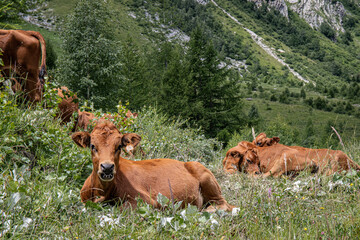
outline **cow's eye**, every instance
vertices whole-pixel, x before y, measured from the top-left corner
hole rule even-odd
[[[90,144],[90,147],[91,151],[97,152],[97,151],[94,145],[92,144]]]
[[[247,163],[253,163],[248,159],[246,159]]]
[[[122,149],[122,145],[120,144],[116,149],[116,151],[120,151]]]

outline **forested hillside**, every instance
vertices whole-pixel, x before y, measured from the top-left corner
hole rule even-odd
[[[44,0],[26,1],[0,0],[0,28],[5,29],[18,29],[39,31],[46,41],[48,75],[42,102],[32,106],[25,102],[21,93],[12,95],[5,91],[0,91],[0,238],[8,239],[31,238],[46,238],[97,239],[101,238],[174,239],[311,238],[328,239],[345,238],[356,239],[360,237],[359,172],[353,171],[326,176],[303,171],[297,176],[285,176],[278,179],[253,178],[243,172],[229,176],[222,171],[222,162],[227,150],[244,140],[253,141],[252,127],[256,133],[266,132],[268,136],[278,136],[282,144],[316,148],[340,149],[356,162],[360,163],[360,6],[358,0],[321,1],[309,8],[304,1],[188,0],[105,0]],[[79,193],[82,185],[92,170],[90,150],[77,147],[70,137],[74,121],[62,126],[56,117],[60,100],[51,89],[65,85],[79,97],[80,109],[92,112],[96,115],[113,114],[125,115],[128,109],[139,114],[130,125],[123,126],[122,131],[139,133],[146,156],[136,155],[135,160],[150,158],[173,158],[182,161],[199,161],[214,173],[228,202],[240,208],[230,213],[218,211],[214,214],[199,212],[193,207],[180,209],[164,196],[157,196],[163,212],[139,200],[137,210],[123,210],[105,204],[81,203]],[[7,80],[0,75],[0,82]]]
[[[50,54],[50,67],[54,68],[51,75],[55,81],[69,86],[87,100],[91,100],[96,108],[113,109],[119,100],[130,103],[130,108],[136,110],[145,105],[157,106],[164,113],[189,119],[192,126],[201,126],[208,136],[228,141],[234,132],[255,124],[257,129],[265,130],[273,117],[279,113],[270,110],[272,105],[280,105],[285,109],[294,104],[312,111],[306,111],[308,121],[289,121],[284,117],[284,124],[292,125],[298,133],[307,125],[321,135],[325,130],[317,126],[333,125],[348,137],[354,137],[359,115],[359,36],[358,6],[349,1],[343,3],[347,11],[343,21],[344,32],[334,30],[328,25],[314,29],[303,19],[289,8],[287,17],[265,3],[258,7],[254,2],[240,1],[160,1],[156,2],[134,1],[115,1],[104,4],[80,6],[72,13],[76,4],[72,1],[60,2],[53,0],[40,5],[35,13],[45,29],[39,29],[49,36]],[[274,54],[288,65],[283,65],[259,46],[247,30],[253,31]],[[252,104],[262,120],[254,121],[248,113]],[[298,143],[306,141],[306,137],[301,133],[294,141]],[[310,83],[303,82],[289,70],[296,72]],[[319,119],[317,113],[328,117]],[[265,111],[259,104],[268,106]],[[243,99],[254,99],[250,103]],[[9,26],[17,23],[14,19]],[[209,79],[204,86],[204,78]]]

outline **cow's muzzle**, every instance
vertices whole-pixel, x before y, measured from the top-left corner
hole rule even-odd
[[[98,171],[98,174],[101,180],[105,181],[109,181],[113,180],[115,172],[114,170],[115,166],[115,165],[111,163],[104,163],[100,164],[100,171]]]

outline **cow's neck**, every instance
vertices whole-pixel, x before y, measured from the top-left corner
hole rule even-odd
[[[94,186],[94,188],[102,189],[99,191],[103,196],[107,197],[111,195],[114,189],[115,184],[114,183],[115,179],[111,181],[101,181],[97,173],[95,172],[93,172],[93,179],[95,179]]]

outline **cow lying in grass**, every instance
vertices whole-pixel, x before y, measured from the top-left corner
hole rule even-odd
[[[251,158],[251,160],[247,157],[254,155],[255,153],[251,154],[254,150],[238,144],[238,145],[228,150],[225,157],[223,161],[223,170],[228,173],[234,173],[238,171],[248,173],[251,175],[257,175],[261,174],[259,167],[259,165],[258,158]]]
[[[261,133],[253,140],[253,144],[258,146],[261,147],[268,146],[272,146],[276,144],[280,141],[280,139],[279,137],[267,138],[267,135],[265,133]]]
[[[133,161],[125,159],[120,156],[122,145],[122,135],[113,123],[107,120],[98,122],[91,133],[85,132],[77,132],[72,135],[73,141],[82,148],[89,147],[91,151],[93,164],[93,170],[91,174],[85,182],[81,190],[81,198],[82,202],[90,201],[97,202],[105,201],[122,203],[122,207],[136,207],[138,197],[155,207],[160,208],[161,206],[156,200],[159,193],[167,197],[176,201],[183,201],[183,207],[188,203],[197,206],[200,210],[203,206],[207,207],[204,211],[215,211],[214,206],[218,209],[231,211],[233,206],[229,205],[221,194],[221,189],[214,176],[210,171],[201,164],[197,162],[182,162],[170,159],[155,159],[139,161]]]
[[[254,139],[258,146],[252,143],[244,141],[239,143],[237,147],[230,149],[232,152],[237,151],[238,155],[242,156],[239,160],[227,155],[223,162],[225,172],[234,172],[234,166],[239,166],[238,170],[246,172],[252,175],[257,175],[257,172],[250,169],[255,169],[258,165],[263,177],[273,176],[278,177],[284,174],[295,173],[304,170],[309,170],[312,172],[319,172],[328,175],[338,172],[347,171],[351,169],[360,170],[360,166],[353,161],[343,152],[338,150],[322,149],[312,149],[295,146],[287,146],[280,144],[278,144],[279,138],[266,138],[266,134],[262,134],[262,137]],[[231,165],[225,164],[227,162],[231,162]],[[274,145],[268,145],[271,141]],[[242,166],[241,161],[246,163]],[[259,139],[263,139],[265,141],[259,141]]]

